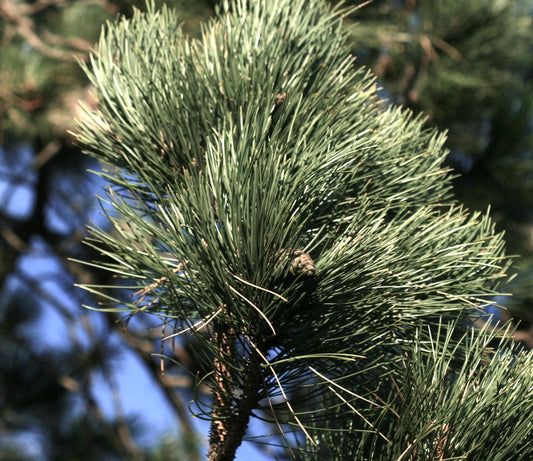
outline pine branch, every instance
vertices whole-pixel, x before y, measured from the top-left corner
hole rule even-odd
[[[89,244],[103,253],[108,262],[92,263],[122,278],[122,290],[133,295],[129,303],[108,296],[101,310],[151,313],[194,337],[207,367],[211,390],[212,402],[200,408],[200,415],[211,421],[209,460],[233,459],[250,420],[261,411],[281,428],[291,423],[305,435],[310,453],[347,448],[337,440],[347,422],[356,444],[376,446],[375,438],[392,441],[391,406],[409,389],[406,356],[428,364],[435,335],[446,338],[441,364],[460,376],[471,348],[463,339],[480,304],[490,303],[508,269],[501,240],[487,214],[470,213],[453,200],[448,172],[443,168],[445,136],[424,126],[422,119],[395,107],[383,108],[373,77],[354,62],[344,45],[346,36],[341,27],[345,11],[328,11],[321,1],[243,1],[225,4],[218,17],[207,24],[199,41],[186,38],[168,9],[135,15],[107,28],[86,70],[97,90],[98,110],[88,111],[77,136],[90,153],[110,165],[100,174],[111,184],[102,207],[114,228],[114,234],[95,227]],[[420,401],[415,413],[421,428],[406,446],[397,442],[385,443],[378,455],[423,453],[419,441],[439,431],[440,438],[433,439],[434,456],[442,456],[456,428],[444,420],[426,421]],[[421,381],[432,378],[432,367],[420,367]],[[430,387],[427,401],[438,397],[439,388]],[[106,286],[86,286],[91,292],[102,292]],[[332,439],[319,435],[331,427]]]

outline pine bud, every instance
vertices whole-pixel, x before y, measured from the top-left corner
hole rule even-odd
[[[287,93],[285,91],[284,93],[280,93],[276,94],[275,99],[275,106],[277,107],[284,103],[285,102],[287,97]]]
[[[301,250],[296,250],[293,254],[293,258],[291,262],[290,269],[291,274],[296,275],[302,274],[309,277],[314,275],[316,270],[315,264],[310,255],[306,253]]]

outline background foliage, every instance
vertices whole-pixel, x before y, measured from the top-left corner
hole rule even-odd
[[[118,393],[114,371],[127,350],[138,356],[174,410],[187,441],[193,441],[189,456],[198,459],[191,427],[180,393],[191,385],[188,375],[168,361],[165,377],[159,372],[160,364],[149,353],[159,349],[160,332],[145,328],[154,324],[141,316],[133,318],[127,331],[117,319],[117,314],[97,315],[79,307],[95,300],[71,288],[73,283],[112,284],[107,274],[95,268],[87,268],[71,260],[95,260],[90,248],[81,245],[88,217],[92,217],[94,182],[84,171],[97,167],[81,156],[69,135],[79,99],[92,106],[90,88],[73,57],[84,60],[104,21],[121,13],[131,15],[132,2],[85,1],[7,2],[0,3],[0,29],[2,40],[0,51],[0,137],[2,145],[1,180],[1,315],[2,366],[0,434],[4,459],[29,459],[32,445],[53,459],[104,459],[146,457],[163,460],[174,448],[146,446],[142,441],[143,425],[124,413],[120,398],[116,398],[112,419],[103,415],[94,382],[104,379],[112,393]],[[455,180],[457,194],[474,209],[484,209],[489,202],[499,227],[506,230],[511,251],[522,255],[516,284],[508,287],[515,295],[510,305],[512,313],[523,321],[518,337],[531,345],[531,238],[531,43],[530,3],[525,1],[457,2],[376,1],[357,12],[352,19],[360,24],[351,28],[353,53],[376,72],[388,98],[430,115],[430,123],[450,130],[448,163],[463,175]],[[212,14],[211,2],[169,2],[185,20],[185,29],[196,35],[200,20]],[[203,368],[190,343],[176,341],[164,351],[197,372]],[[413,380],[417,379],[416,371],[405,365]],[[33,444],[21,443],[20,435],[33,440]],[[42,323],[51,314],[56,322]],[[49,337],[61,338],[54,344]]]

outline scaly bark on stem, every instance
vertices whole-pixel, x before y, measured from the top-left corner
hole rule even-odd
[[[236,450],[241,444],[247,429],[252,410],[256,407],[259,398],[258,394],[262,381],[259,355],[255,351],[251,351],[248,363],[245,369],[245,378],[241,398],[234,399],[231,374],[224,362],[224,357],[232,356],[236,339],[235,331],[231,329],[226,333],[215,333],[214,338],[220,346],[220,355],[214,359],[215,385],[213,392],[213,418],[210,431],[208,461],[232,461],[235,457]]]

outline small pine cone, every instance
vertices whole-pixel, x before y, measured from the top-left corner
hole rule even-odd
[[[276,94],[275,99],[275,103],[276,107],[280,106],[281,105],[285,102],[287,97],[287,93],[283,92],[285,93],[280,93]]]
[[[301,250],[296,250],[293,254],[293,258],[291,262],[290,269],[291,274],[296,276],[302,274],[309,277],[314,275],[316,270],[315,264],[310,255],[306,253]]]

